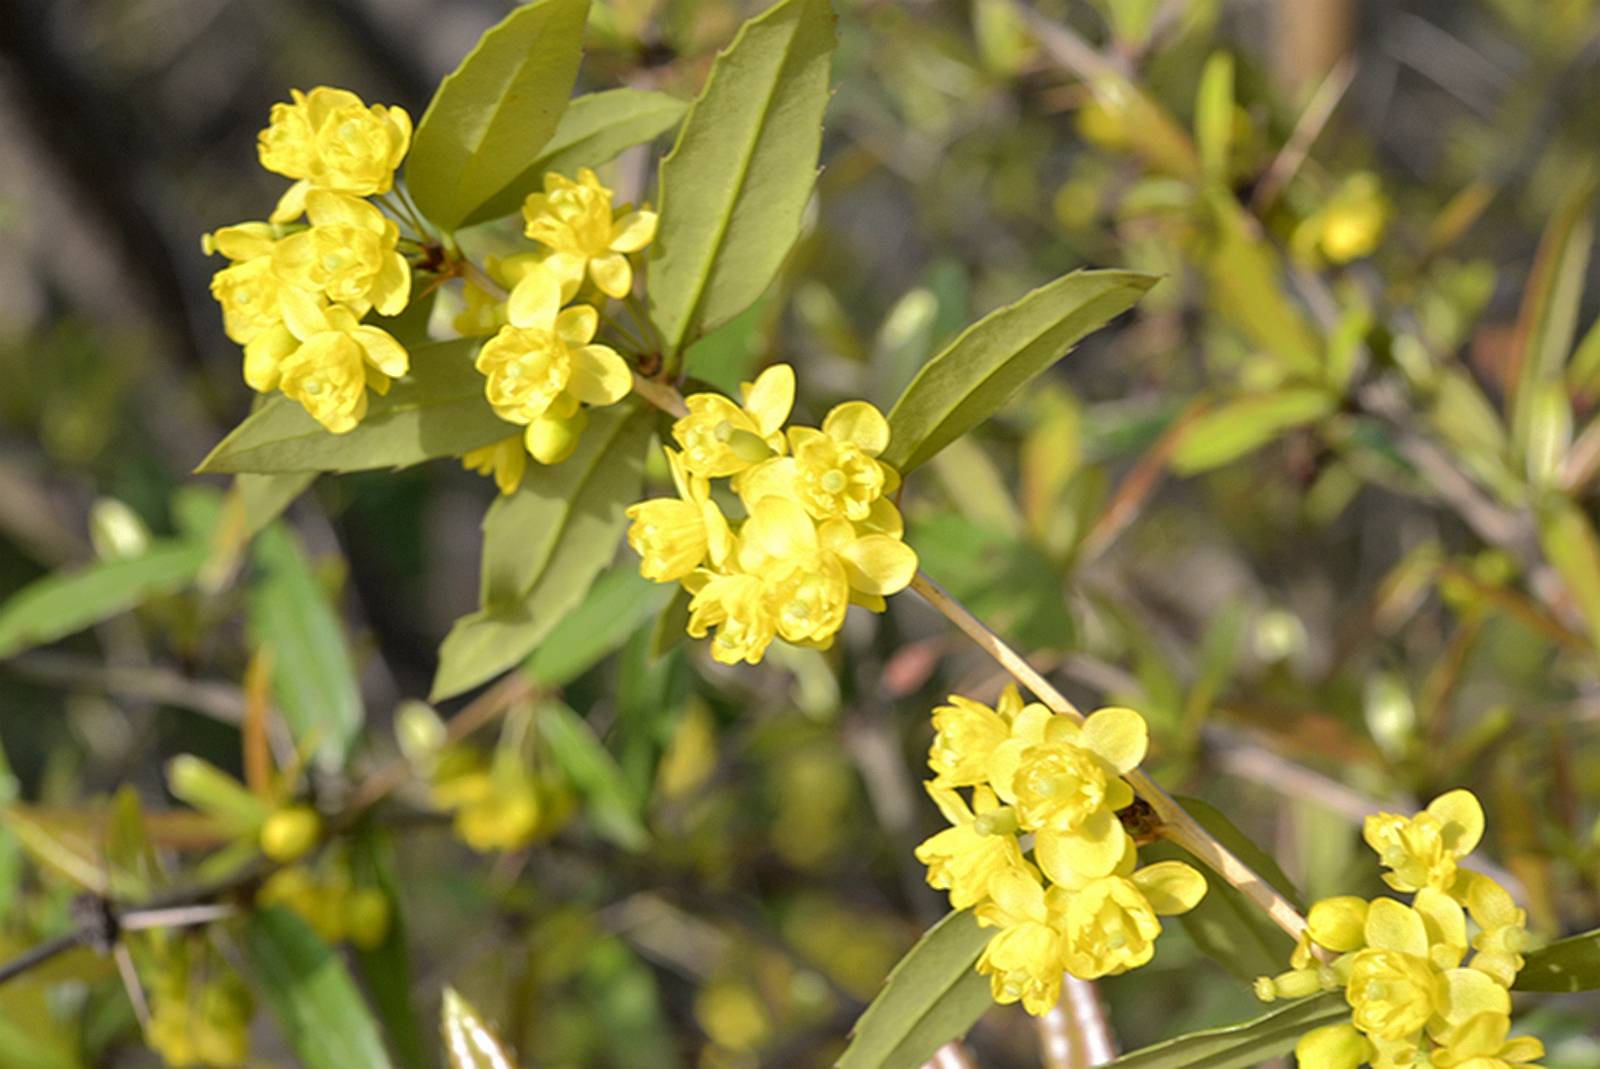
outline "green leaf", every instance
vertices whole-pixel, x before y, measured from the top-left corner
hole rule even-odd
[[[561,464],[546,468],[531,466],[518,493],[497,500],[486,517],[482,586],[484,609],[458,621],[442,644],[432,700],[456,695],[511,667],[532,652],[579,603],[602,568],[611,561],[627,521],[623,510],[641,496],[645,447],[653,429],[653,416],[629,404],[596,411],[576,453]]]
[[[258,646],[271,649],[273,692],[297,743],[315,743],[318,764],[329,771],[341,768],[365,721],[358,682],[339,616],[290,530],[275,524],[257,539],[253,556],[262,573],[249,591],[248,606],[254,639]]]
[[[969,909],[949,914],[926,933],[890,973],[884,986],[855,1024],[850,1042],[835,1069],[912,1069],[925,1063],[941,1045],[964,1034],[992,1004],[988,979],[975,971],[976,961],[993,933],[980,928]]]
[[[1517,975],[1513,988],[1520,991],[1541,992],[1574,992],[1600,989],[1600,928],[1560,940],[1527,955],[1524,967]]]
[[[569,101],[582,55],[582,36],[588,12],[588,0],[538,0],[516,9],[488,31],[455,71],[445,77],[418,125],[406,166],[406,183],[424,215],[443,230],[450,231],[513,182],[535,161],[556,130]]]
[[[1192,475],[1225,465],[1263,447],[1285,432],[1320,419],[1334,411],[1338,400],[1319,388],[1301,387],[1242,397],[1221,404],[1191,422],[1170,457],[1170,467],[1179,474]]]
[[[830,63],[835,41],[835,19],[827,0],[785,0],[744,25],[728,50],[719,55],[660,170],[661,227],[649,255],[650,318],[661,331],[672,354],[749,306],[766,288],[799,234],[803,213],[817,173],[823,113],[828,102]]]
[[[1107,1064],[1105,1069],[1244,1069],[1264,1063],[1292,1050],[1300,1037],[1313,1029],[1349,1020],[1350,1010],[1340,992],[1329,992],[1294,1002],[1248,1022],[1192,1033],[1126,1054]]]
[[[653,140],[678,124],[689,107],[686,102],[664,93],[630,88],[619,88],[572,98],[551,139],[541,149],[538,157],[497,193],[467,215],[462,222],[464,226],[517,213],[527,195],[541,189],[543,175],[551,170],[570,177],[581,167],[598,167],[629,147]]]
[[[1600,649],[1600,538],[1589,520],[1578,506],[1564,498],[1552,497],[1539,512],[1538,522],[1540,541],[1547,558],[1559,574],[1586,621],[1592,641]]]
[[[207,558],[207,546],[176,542],[155,542],[144,554],[133,558],[98,562],[74,570],[54,573],[29,584],[0,605],[0,657],[8,657],[38,645],[46,644],[90,627],[136,607],[155,597],[173,593],[191,584]]]
[[[307,1069],[391,1069],[391,1063],[380,1041],[375,1022],[339,958],[312,931],[298,916],[279,907],[252,912],[244,940],[254,976],[278,1019],[285,1039]]]
[[[314,482],[317,472],[296,472],[272,475],[247,473],[236,476],[233,487],[244,508],[246,532],[253,537],[279,516]]]
[[[642,850],[649,842],[649,834],[640,816],[642,804],[629,785],[621,769],[584,719],[564,703],[549,700],[540,706],[535,720],[541,736],[549,746],[551,754],[584,799],[586,813],[596,832],[622,848],[632,851]]]
[[[1204,173],[1213,181],[1226,180],[1234,121],[1234,62],[1231,56],[1221,51],[1211,55],[1205,66],[1196,92],[1195,121],[1196,142]]]
[[[475,1008],[468,1003],[453,988],[445,988],[443,999],[441,1028],[449,1069],[515,1069],[517,1064],[506,1046],[493,1032]]]
[[[679,587],[674,584],[657,584],[640,576],[635,562],[630,560],[601,575],[580,605],[554,628],[528,662],[529,674],[539,686],[561,687],[621,647],[634,632],[665,606]]]
[[[407,1069],[427,1069],[432,1063],[411,997],[412,970],[407,941],[407,928],[401,905],[394,844],[389,832],[370,822],[363,825],[353,843],[352,866],[360,883],[379,888],[390,904],[390,920],[384,942],[371,950],[356,948],[354,955],[364,986],[371,996],[379,1021],[399,1063]]]
[[[1321,342],[1302,312],[1285,291],[1283,266],[1270,243],[1260,239],[1259,229],[1228,192],[1210,198],[1215,230],[1204,263],[1209,284],[1208,292],[1218,314],[1253,345],[1281,364],[1287,373],[1306,379],[1319,379],[1324,371]]]
[[[1207,894],[1196,907],[1178,918],[1199,949],[1244,983],[1249,983],[1259,976],[1275,974],[1287,968],[1294,942],[1247,898],[1187,852],[1165,841],[1141,849],[1141,859],[1150,862],[1169,859],[1186,861],[1202,869],[1208,884]],[[1299,902],[1299,893],[1271,855],[1259,848],[1223,814],[1202,800],[1181,797],[1177,800],[1207,831],[1294,904]]]
[[[370,395],[368,413],[355,429],[343,435],[330,434],[295,402],[280,395],[271,398],[224,438],[196,469],[199,473],[351,471],[402,467],[445,456],[456,456],[520,432],[519,428],[496,417],[484,396],[484,380],[473,365],[473,356],[480,339],[458,339],[413,348],[410,373],[393,383],[387,396]]]
[[[1158,280],[1153,276],[1123,271],[1078,271],[1059,278],[974,323],[921,369],[890,412],[891,441],[882,459],[906,474],[991,415],[1029,381],[1067,354],[1077,342],[1132,306]]]

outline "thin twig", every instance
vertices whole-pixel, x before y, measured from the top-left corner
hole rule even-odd
[[[1311,147],[1323,130],[1353,81],[1356,65],[1347,55],[1333,67],[1317,88],[1287,141],[1269,166],[1250,198],[1250,210],[1258,216],[1267,210],[1301,167]]]

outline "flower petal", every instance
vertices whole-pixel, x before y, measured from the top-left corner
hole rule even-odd
[[[1418,957],[1426,957],[1428,950],[1427,932],[1423,919],[1416,911],[1394,899],[1378,898],[1371,902],[1365,924],[1365,936],[1367,945],[1374,948],[1398,951]]]
[[[593,338],[598,328],[598,311],[590,305],[576,305],[562,310],[556,317],[554,323],[554,332],[571,346],[580,346],[588,344]]]
[[[516,285],[509,296],[507,310],[509,322],[516,327],[549,330],[553,329],[562,301],[561,287],[555,274],[548,270],[530,270]]]
[[[1061,835],[1063,849],[1066,865],[1083,876],[1094,877],[1109,875],[1114,871],[1124,855],[1129,838],[1120,821],[1109,809],[1102,808],[1095,811],[1075,829]]]
[[[625,362],[613,349],[602,345],[588,345],[571,351],[572,372],[566,389],[581,402],[598,406],[614,404],[630,392],[632,385],[632,374]]]
[[[622,299],[627,297],[632,288],[632,269],[626,257],[620,253],[608,252],[589,260],[589,273],[601,291],[612,298]]]
[[[366,359],[371,365],[390,377],[400,377],[409,371],[409,356],[407,350],[394,338],[382,329],[368,325],[361,325],[354,328],[352,335],[361,346]]]
[[[316,295],[293,286],[284,286],[280,288],[279,301],[285,324],[293,335],[302,341],[306,341],[318,334],[330,329],[328,314]]]
[[[397,316],[407,306],[410,296],[412,276],[404,258],[398,253],[393,253],[386,257],[374,285],[372,296],[374,307],[381,316]]]
[[[307,194],[312,190],[308,181],[301,180],[293,183],[281,196],[269,218],[270,223],[281,224],[291,222],[299,218],[305,211]]]
[[[1143,717],[1136,710],[1120,707],[1107,707],[1092,713],[1082,725],[1082,742],[1110,764],[1121,774],[1136,768],[1143,759],[1148,747],[1148,727]]]
[[[1445,826],[1445,846],[1455,857],[1462,857],[1470,853],[1480,842],[1484,831],[1485,819],[1481,805],[1475,795],[1469,790],[1457,789],[1435,798],[1425,809]]]
[[[795,378],[792,366],[785,364],[779,364],[768,368],[751,384],[742,387],[744,407],[754,420],[762,438],[776,433],[787,419],[792,408],[795,394]]]
[[[1351,1023],[1340,1023],[1314,1029],[1304,1034],[1296,1044],[1295,1055],[1299,1069],[1355,1069],[1368,1060],[1369,1043]]]
[[[1505,1015],[1510,1013],[1510,999],[1507,991],[1485,973],[1469,968],[1455,968],[1443,972],[1439,996],[1440,1014],[1450,1025],[1458,1025],[1481,1013]]]
[[[916,552],[903,542],[885,535],[866,535],[840,548],[839,555],[844,562],[851,586],[867,594],[887,595],[897,593],[909,584],[917,568]]]
[[[838,441],[853,443],[870,456],[876,457],[889,445],[890,431],[888,422],[876,407],[866,401],[852,401],[838,405],[829,412],[822,425],[822,432]]]
[[[609,248],[620,253],[631,253],[645,248],[653,239],[657,230],[658,215],[653,211],[635,210],[614,221]]]
[[[1179,861],[1163,861],[1139,869],[1131,877],[1132,881],[1145,895],[1157,915],[1172,915],[1184,913],[1193,908],[1205,895],[1208,888],[1204,876],[1192,866]]]

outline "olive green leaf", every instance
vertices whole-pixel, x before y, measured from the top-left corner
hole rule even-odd
[[[794,243],[817,173],[822,117],[829,98],[830,61],[835,43],[835,19],[827,0],[785,0],[745,24],[731,46],[717,58],[705,85],[684,121],[672,152],[662,162],[660,177],[660,229],[649,255],[650,316],[675,355],[701,334],[731,319],[761,296]]]
[[[391,1069],[392,1064],[380,1040],[377,1026],[341,961],[296,914],[277,907],[252,911],[246,932],[245,944],[254,977],[277,1017],[286,1042],[307,1069]]]
[[[884,986],[853,1027],[851,1040],[836,1069],[912,1069],[925,1063],[941,1045],[964,1034],[992,1004],[988,979],[975,971],[975,964],[992,933],[980,928],[970,909],[951,913],[932,928],[892,970]]]
[[[1297,387],[1236,398],[1219,405],[1192,421],[1170,456],[1170,467],[1179,474],[1192,475],[1222,466],[1263,447],[1287,431],[1313,422],[1331,413],[1337,406],[1337,399],[1325,390],[1311,387]]]
[[[1054,280],[973,324],[922,367],[890,412],[891,440],[883,459],[904,473],[918,466],[991,415],[1029,381],[1067,354],[1082,338],[1133,306],[1157,280],[1154,276],[1124,271],[1078,271]]]
[[[650,141],[679,124],[689,104],[665,93],[629,88],[620,88],[582,95],[572,99],[549,141],[543,147],[538,157],[500,191],[471,212],[461,224],[468,225],[516,213],[527,195],[542,188],[542,176],[550,170],[571,177],[579,167],[598,167],[631,146]]]
[[[1214,181],[1226,180],[1234,123],[1234,62],[1231,56],[1223,52],[1216,52],[1206,61],[1196,93],[1195,112],[1195,139],[1205,176]]]
[[[248,606],[254,641],[261,648],[271,650],[273,692],[295,739],[302,744],[315,743],[318,764],[333,771],[341,767],[362,727],[364,716],[355,669],[339,616],[300,547],[287,528],[278,525],[268,528],[255,542],[254,558],[262,574],[249,591]]]
[[[1538,524],[1540,541],[1546,557],[1560,575],[1585,619],[1592,641],[1600,648],[1600,540],[1592,524],[1581,509],[1568,499],[1552,496],[1539,511]]]
[[[1292,1050],[1300,1037],[1311,1030],[1348,1020],[1350,1009],[1339,992],[1329,992],[1293,1002],[1250,1021],[1188,1034],[1126,1054],[1107,1064],[1105,1069],[1244,1069],[1261,1064]]]
[[[196,470],[202,473],[351,471],[408,466],[439,457],[459,455],[519,432],[519,428],[498,419],[484,396],[484,380],[472,364],[478,339],[460,339],[413,348],[410,373],[392,384],[387,396],[371,395],[367,414],[356,428],[342,436],[329,433],[295,402],[281,395],[270,398],[222,440]]]
[[[497,500],[486,515],[481,589],[483,609],[457,622],[442,645],[433,694],[434,701],[461,693],[517,663],[538,647],[562,619],[579,604],[598,573],[613,559],[626,519],[623,510],[640,496],[645,449],[653,429],[653,416],[630,404],[595,411],[575,454],[551,468],[531,465],[517,493]]]
[[[1600,989],[1600,928],[1560,940],[1528,954],[1524,966],[1517,976],[1513,988],[1520,991],[1541,992],[1574,992]]]
[[[588,13],[588,0],[535,0],[514,10],[485,34],[456,70],[444,78],[417,127],[406,167],[406,180],[413,197],[428,219],[445,231],[451,231],[520,176],[535,161],[555,131],[568,103],[582,56],[582,36]]]
[[[638,851],[648,843],[649,836],[641,817],[642,802],[636,795],[619,766],[585,719],[562,702],[552,700],[542,704],[537,712],[536,725],[556,764],[560,766],[584,800],[585,812],[596,832],[625,850]]]
[[[630,636],[664,607],[678,588],[675,584],[657,584],[640,576],[636,561],[630,559],[601,575],[578,606],[555,627],[528,661],[529,674],[537,684],[546,687],[561,687],[624,645]]]
[[[504,1044],[494,1033],[476,1009],[451,988],[446,988],[443,997],[441,1027],[449,1069],[516,1069],[517,1064]]]
[[[71,635],[138,606],[154,597],[174,593],[192,583],[209,554],[206,545],[172,541],[154,543],[138,557],[97,562],[74,570],[57,572],[34,581],[0,604],[0,658]]]

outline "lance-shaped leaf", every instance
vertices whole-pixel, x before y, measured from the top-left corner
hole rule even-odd
[[[1328,391],[1311,387],[1299,387],[1240,397],[1222,404],[1193,420],[1183,432],[1183,436],[1171,453],[1170,466],[1180,474],[1190,475],[1220,467],[1263,447],[1287,431],[1314,422],[1331,413],[1337,406],[1337,399]]]
[[[246,934],[246,947],[255,979],[277,1017],[286,1042],[307,1069],[391,1069],[392,1064],[380,1040],[377,1026],[341,961],[297,915],[277,907],[252,912]]]
[[[445,77],[418,125],[406,167],[406,182],[423,213],[443,230],[450,232],[515,179],[536,160],[557,127],[572,91],[582,54],[582,40],[589,0],[536,0],[515,10],[487,32],[454,72]]]
[[[1107,1064],[1106,1069],[1243,1069],[1261,1064],[1292,1050],[1300,1037],[1315,1028],[1348,1021],[1351,1010],[1339,992],[1329,992],[1291,1003],[1248,1022],[1192,1033],[1126,1054]]]
[[[600,571],[612,560],[626,520],[623,510],[640,496],[645,449],[652,431],[653,417],[630,404],[596,411],[575,454],[557,466],[530,467],[518,492],[495,502],[486,518],[482,584],[482,610],[458,621],[442,644],[433,693],[434,700],[452,696],[483,682],[528,656],[581,600]]]
[[[536,722],[540,734],[549,747],[554,761],[561,767],[584,800],[586,813],[595,830],[604,837],[627,850],[640,850],[647,844],[649,836],[640,816],[642,805],[617,763],[585,720],[563,702],[551,701],[540,706]]]
[[[679,124],[688,108],[687,102],[663,93],[631,88],[622,88],[578,96],[570,102],[550,140],[543,147],[538,157],[496,194],[470,213],[461,225],[469,225],[518,212],[527,195],[542,188],[543,175],[551,170],[572,177],[580,167],[598,167],[629,147],[652,140]]]
[[[73,571],[53,573],[31,583],[0,605],[0,657],[8,657],[32,647],[52,642],[139,606],[151,598],[175,592],[192,582],[207,558],[207,546],[177,542],[159,542],[138,557],[98,562]]]
[[[1513,986],[1515,990],[1537,992],[1574,992],[1600,989],[1600,928],[1552,943],[1527,955],[1525,966],[1518,974]]]
[[[451,988],[447,988],[444,993],[442,1009],[442,1033],[449,1069],[517,1069],[517,1065],[504,1044],[494,1033],[476,1009]]]
[[[274,525],[256,541],[255,557],[263,576],[250,588],[249,613],[256,644],[271,649],[273,690],[294,736],[300,744],[315,743],[319,766],[329,770],[341,768],[354,740],[359,735],[364,717],[358,683],[340,619],[300,547],[286,528]]]
[[[785,0],[745,25],[729,48],[716,59],[704,88],[685,119],[671,154],[662,163],[660,177],[661,221],[648,263],[651,316],[673,353],[745,309],[765,290],[797,237],[817,171],[823,113],[829,98],[829,69],[835,41],[834,16],[826,0]]]
[[[890,412],[891,440],[883,459],[904,473],[916,467],[995,412],[1022,386],[1067,354],[1082,338],[1133,306],[1157,280],[1153,276],[1123,271],[1078,271],[1062,277],[977,321],[923,367]]]
[[[439,457],[456,456],[520,432],[519,428],[498,418],[484,396],[484,380],[472,364],[479,339],[461,339],[413,348],[409,374],[393,383],[387,396],[371,395],[367,414],[356,428],[342,436],[329,433],[295,402],[283,396],[273,396],[223,439],[197,469],[201,473],[351,471],[408,466]]]
[[[1600,539],[1591,523],[1580,508],[1567,499],[1552,495],[1539,513],[1539,537],[1546,557],[1559,574],[1588,626],[1592,642],[1600,648]]]
[[[993,932],[980,928],[969,909],[948,915],[927,932],[891,972],[883,988],[856,1023],[849,1046],[837,1064],[837,1069],[912,1069],[925,1063],[940,1046],[965,1034],[992,1003],[988,979],[974,971],[977,960]]]
[[[580,604],[549,635],[530,658],[528,669],[535,683],[548,688],[566,684],[616,650],[671,600],[675,590],[682,589],[673,584],[657,584],[640,576],[635,560],[629,559],[599,577]]]

